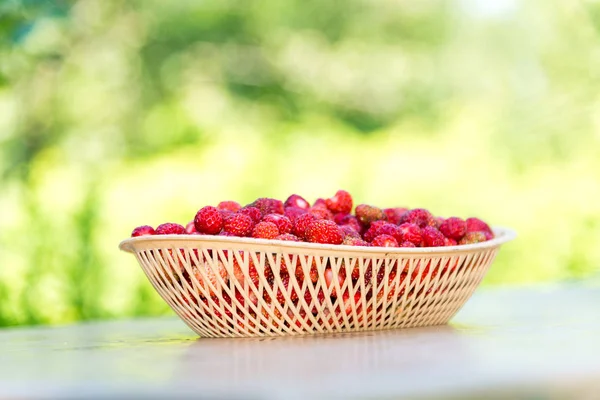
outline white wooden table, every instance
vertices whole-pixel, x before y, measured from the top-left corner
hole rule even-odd
[[[326,399],[465,398],[600,399],[600,288],[580,284],[569,286],[495,289],[479,290],[448,326],[355,334],[290,338],[240,339],[198,339],[179,319],[167,318],[91,323],[52,328],[21,328],[0,330],[0,399],[17,398],[153,398]]]

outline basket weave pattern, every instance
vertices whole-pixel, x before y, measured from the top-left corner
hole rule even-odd
[[[496,229],[497,238],[488,242],[451,248],[406,249],[348,247],[286,242],[277,243],[261,240],[225,237],[179,236],[151,236],[129,239],[121,243],[121,249],[134,253],[149,280],[161,296],[188,326],[202,337],[252,337],[374,330],[446,324],[472,294],[493,261],[501,244],[511,238],[510,231]]]

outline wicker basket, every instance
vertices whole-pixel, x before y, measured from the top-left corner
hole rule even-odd
[[[500,245],[514,238],[514,231],[496,227],[494,239],[479,244],[436,248],[390,248],[341,246],[216,236],[182,235],[145,236],[124,240],[119,248],[134,254],[154,288],[186,324],[201,337],[242,337],[292,335],[373,330],[446,324],[469,298],[482,279],[496,255]]]

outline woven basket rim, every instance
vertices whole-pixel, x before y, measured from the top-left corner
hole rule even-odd
[[[120,242],[119,249],[126,252],[135,253],[142,247],[167,248],[175,245],[192,246],[199,244],[240,245],[251,246],[258,251],[264,250],[272,252],[278,249],[311,250],[324,250],[334,253],[367,253],[372,256],[381,255],[433,255],[454,254],[497,247],[516,238],[516,232],[510,228],[494,226],[493,230],[496,238],[487,241],[473,244],[441,247],[409,248],[371,247],[310,243],[238,237],[207,235],[152,235],[129,238]]]

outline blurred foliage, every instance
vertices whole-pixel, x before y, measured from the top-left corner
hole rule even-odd
[[[480,216],[495,224],[515,227],[520,239],[504,247],[484,283],[488,285],[595,278],[600,264],[600,75],[600,3],[502,0],[406,1],[378,0],[316,1],[312,0],[205,1],[3,0],[0,11],[0,325],[59,323],[83,319],[169,313],[131,256],[118,252],[117,245],[137,225],[189,221],[199,207],[228,198],[247,203],[260,196],[284,197],[296,191],[311,200],[333,194],[339,187],[351,191],[358,202],[415,207],[424,206],[441,215]]]

